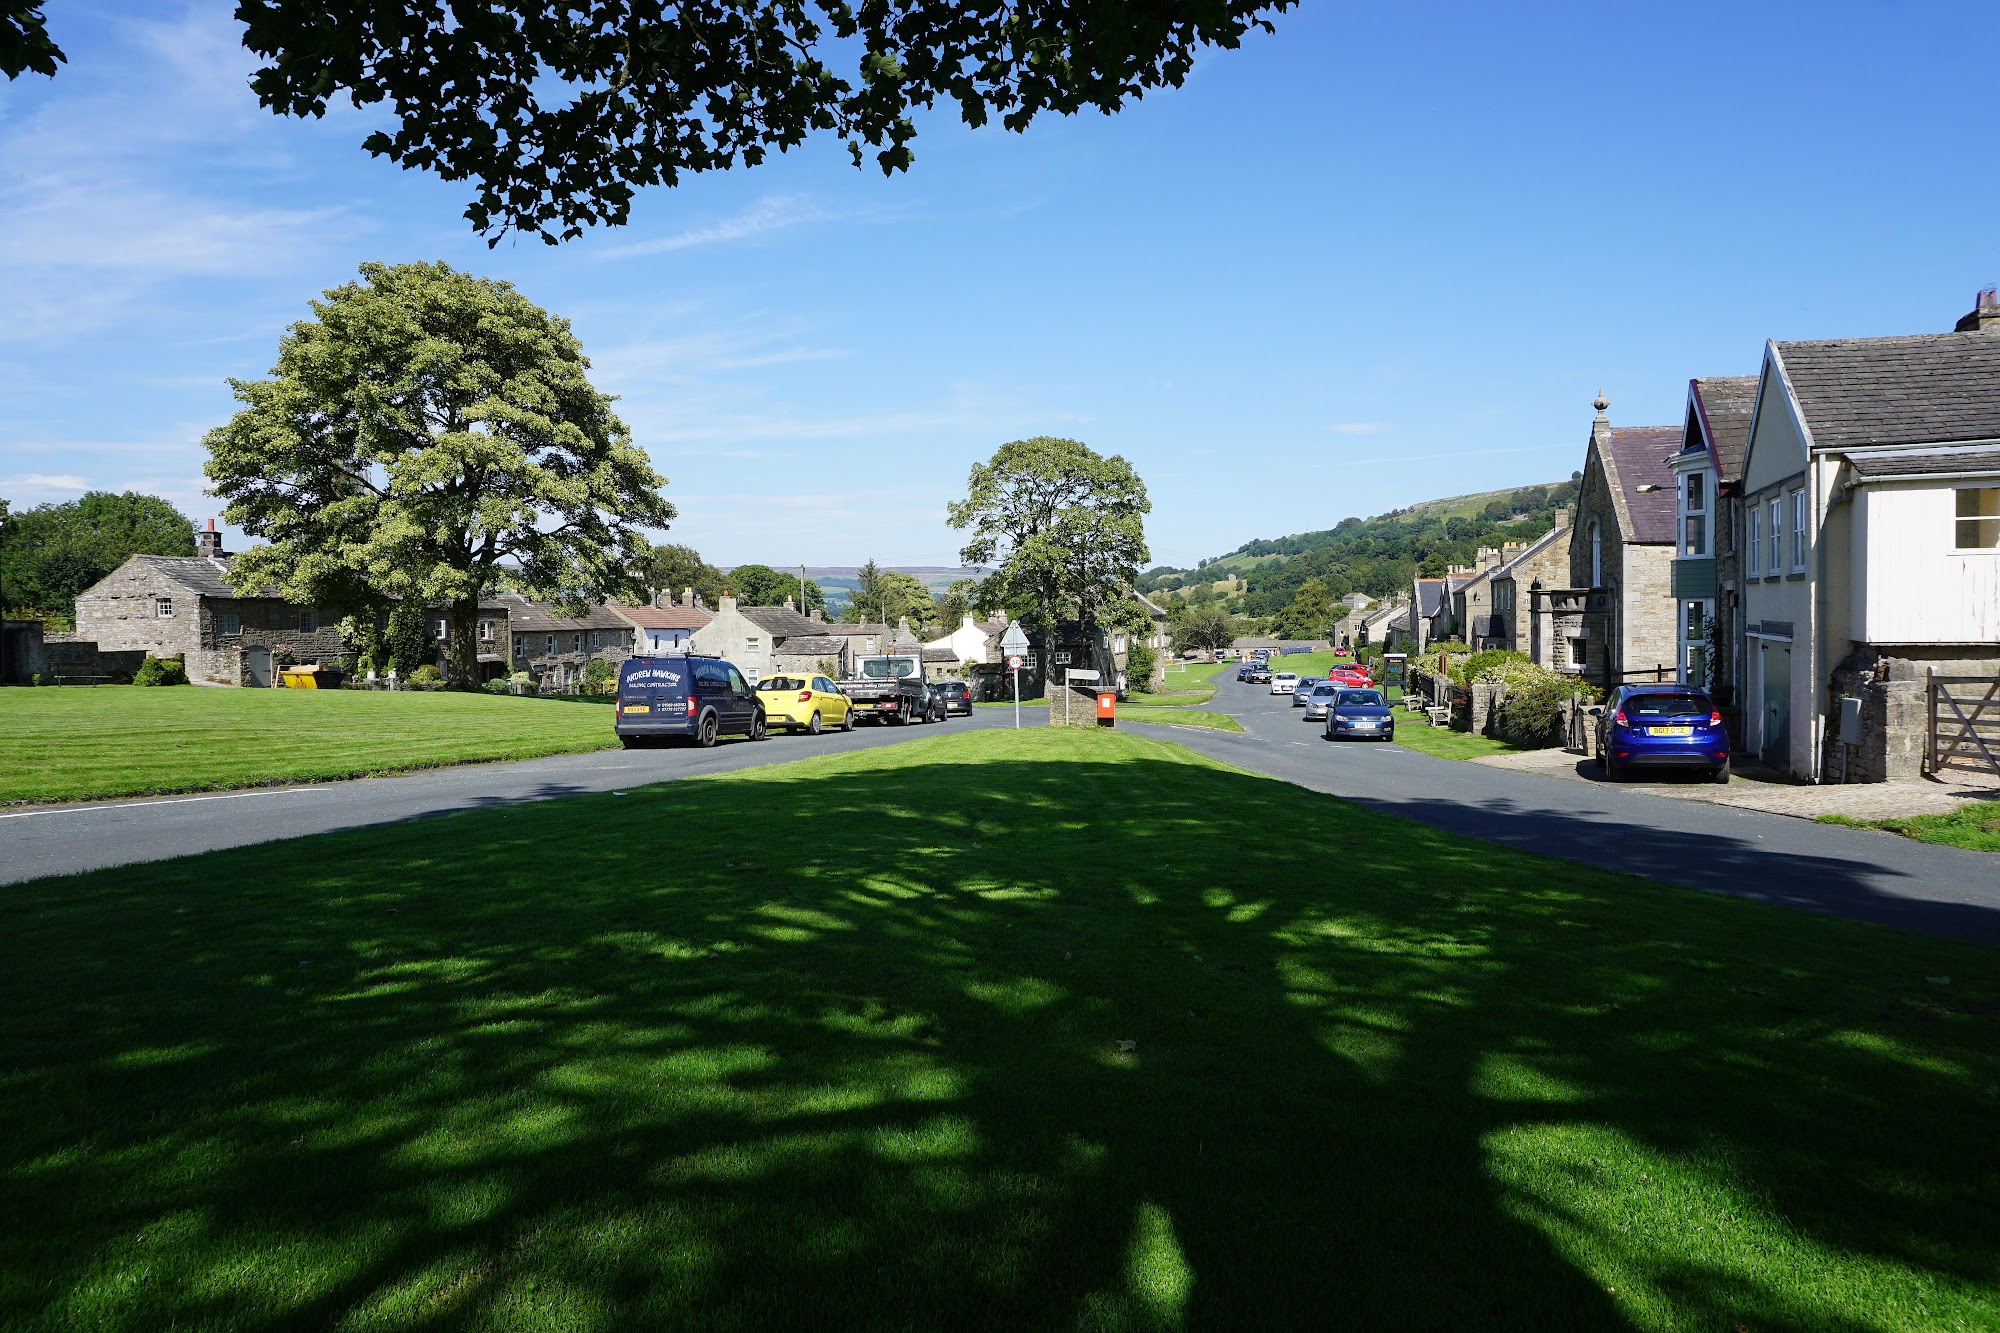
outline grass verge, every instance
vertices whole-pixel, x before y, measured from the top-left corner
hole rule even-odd
[[[1464,760],[1499,754],[1518,753],[1528,748],[1495,738],[1443,727],[1435,727],[1414,716],[1398,711],[1394,741],[1407,748],[1440,758]]]
[[[957,734],[735,774],[296,840],[13,887],[0,900],[0,1011],[9,1016],[0,1102],[0,1208],[33,1224],[0,1228],[0,1324],[12,1329],[789,1327],[1899,1329],[1992,1328],[2000,1318],[1992,1117],[2000,1085],[2000,979],[1994,951],[1657,885],[1438,832],[1131,735],[1037,731]],[[1710,851],[1753,870],[1773,853],[1722,836]]]
[[[311,782],[478,761],[509,760],[598,749],[615,744],[609,710],[559,700],[460,693],[117,687],[0,690],[0,748],[9,758],[0,768],[0,802],[68,800],[234,788],[276,782]]]
[[[2000,852],[2000,801],[1969,802],[1949,813],[1877,820],[1865,820],[1843,815],[1820,815],[1817,822],[1888,831],[1920,841],[1955,846],[1984,852]]]
[[[1141,705],[1122,704],[1117,707],[1117,719],[1124,721],[1190,726],[1239,732],[1244,730],[1235,718],[1226,714],[1205,711],[1189,707],[1149,707]]]

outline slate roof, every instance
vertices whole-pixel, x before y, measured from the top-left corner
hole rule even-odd
[[[609,609],[636,627],[651,629],[678,630],[699,630],[713,619],[712,613],[702,608],[689,606],[656,607],[609,603]]]
[[[815,622],[795,610],[781,606],[766,607],[738,607],[739,612],[751,622],[779,639],[789,639],[799,636],[814,636],[826,634],[828,627],[820,622]]]
[[[2000,439],[2000,335],[1990,331],[1875,338],[1771,343],[1771,352],[1799,404],[1815,446],[1819,449]]]
[[[1846,455],[1848,463],[1863,477],[1897,476],[1933,476],[2000,471],[2000,444],[1984,444],[1971,447],[1879,450],[1854,450]]]
[[[240,593],[225,580],[226,561],[218,561],[205,556],[175,557],[152,555],[136,555],[130,559],[141,561],[190,591],[200,595],[232,599],[249,596],[276,596],[275,588],[268,588],[262,593]]]
[[[1705,428],[1706,441],[1721,484],[1734,484],[1742,479],[1750,425],[1760,377],[1752,376],[1700,377],[1690,380],[1690,403]]]
[[[1679,451],[1684,433],[1679,429],[1655,427],[1612,428],[1605,448],[1598,451],[1616,507],[1622,541],[1641,544],[1673,544],[1675,540],[1676,506],[1676,480],[1666,460]],[[1641,485],[1656,487],[1648,493],[1638,490]]]
[[[839,635],[845,637],[851,637],[872,635],[884,639],[892,637],[895,631],[893,626],[877,623],[814,622],[816,633]]]
[[[840,636],[818,635],[801,635],[785,639],[779,651],[787,655],[812,655],[839,656],[847,646],[846,640]]]
[[[629,631],[631,625],[603,605],[590,607],[584,617],[570,617],[553,603],[531,601],[510,593],[491,604],[507,610],[510,630],[517,632],[568,632],[602,629]]]
[[[1436,614],[1442,603],[1444,592],[1444,579],[1416,579],[1416,611],[1421,618],[1430,618]]]
[[[1475,638],[1493,638],[1506,637],[1506,622],[1503,616],[1496,614],[1474,616],[1472,620],[1472,633]]]

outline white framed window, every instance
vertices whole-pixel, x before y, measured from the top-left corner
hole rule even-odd
[[[493,638],[493,622],[486,620],[480,620],[478,638],[484,642],[490,642]]]
[[[1685,556],[1704,556],[1709,554],[1708,531],[1709,512],[1707,478],[1705,473],[1696,471],[1684,474],[1682,489],[1682,539],[1681,554]]]
[[[1791,567],[1794,572],[1801,572],[1805,569],[1807,541],[1807,493],[1802,489],[1791,493],[1792,512]]]
[[[1955,549],[1962,551],[2000,551],[2000,486],[1963,487],[1957,490],[1955,502]]]
[[[318,622],[316,609],[309,608],[299,611],[299,628],[302,633],[313,633],[317,631]]]
[[[583,635],[579,633],[572,634],[572,646],[570,651],[573,653],[580,653],[583,649]]]
[[[227,637],[240,636],[242,628],[240,615],[236,613],[218,613],[216,620],[218,637]]]
[[[556,651],[556,640],[555,635],[551,634],[546,636],[545,651],[545,656],[553,656]]]
[[[433,621],[434,637],[443,642],[448,636],[448,621],[443,618],[438,618]]]
[[[1602,574],[1602,561],[1601,534],[1599,525],[1594,519],[1589,532],[1590,544],[1591,587],[1601,587],[1603,583]]]
[[[1781,496],[1772,496],[1767,503],[1767,528],[1768,542],[1766,572],[1769,576],[1778,576],[1782,570],[1783,524]]]
[[[1761,570],[1762,552],[1762,534],[1761,509],[1753,504],[1748,511],[1748,525],[1747,540],[1748,558],[1746,568],[1753,577]]]
[[[170,618],[174,615],[172,598],[163,596],[155,598],[156,608],[156,616],[160,618]]]

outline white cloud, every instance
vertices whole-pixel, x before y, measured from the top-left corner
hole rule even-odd
[[[85,477],[67,474],[55,475],[36,473],[27,473],[0,479],[0,486],[4,486],[10,495],[58,496],[69,498],[88,489],[90,485]]]
[[[803,194],[764,196],[746,210],[708,226],[683,231],[662,237],[611,247],[599,252],[600,258],[613,259],[657,254],[760,237],[809,223],[846,220],[863,214],[831,209]]]

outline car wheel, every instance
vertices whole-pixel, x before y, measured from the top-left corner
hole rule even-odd
[[[851,706],[843,715],[839,730],[845,732],[852,732],[855,728],[855,722]]]
[[[820,712],[816,709],[810,716],[804,728],[807,734],[816,736],[822,731],[822,722]]]
[[[1720,785],[1727,785],[1731,778],[1731,765],[1725,761],[1711,776],[1711,782]]]
[[[696,745],[702,748],[712,748],[716,743],[719,729],[717,716],[712,711],[700,719],[695,737]]]
[[[641,737],[627,735],[620,738],[623,748],[628,750],[644,748],[644,741]]]
[[[1603,764],[1603,769],[1606,780],[1614,783],[1623,781],[1626,775],[1624,767],[1611,759],[1607,752]]]
[[[760,709],[753,716],[747,738],[754,741],[761,741],[767,738],[767,723],[765,714]]]

